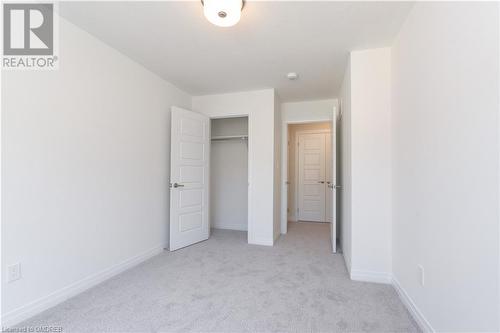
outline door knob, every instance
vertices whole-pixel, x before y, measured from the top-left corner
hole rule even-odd
[[[323,181],[318,181],[318,183],[322,184],[326,183]]]
[[[180,187],[184,187],[184,185],[177,183],[173,183],[175,184],[170,184],[170,187],[176,188]]]

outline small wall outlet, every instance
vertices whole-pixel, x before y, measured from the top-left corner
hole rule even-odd
[[[425,271],[423,266],[421,265],[419,265],[417,266],[419,274],[420,285],[423,286],[425,285]]]
[[[21,272],[20,263],[16,263],[16,264],[8,266],[7,269],[7,281],[8,283],[13,282],[20,279],[21,277]]]

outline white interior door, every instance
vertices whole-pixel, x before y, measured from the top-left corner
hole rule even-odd
[[[299,167],[298,192],[299,204],[298,219],[304,221],[325,222],[325,133],[315,133],[313,134],[302,134],[298,136],[299,146]]]
[[[171,119],[171,159],[170,182],[170,237],[169,247],[171,251],[208,239],[209,235],[209,207],[208,203],[209,187],[209,150],[210,146],[209,117],[187,110],[172,106]]]
[[[326,149],[325,147],[326,163],[326,183],[328,187],[326,189],[326,221],[333,224],[333,204],[334,206],[333,197],[333,192],[329,186],[333,181],[333,162],[332,158],[333,154],[332,147],[332,134],[328,132],[325,136],[325,143]]]
[[[331,142],[329,150],[330,154],[329,160],[331,164],[330,172],[331,172],[327,190],[330,194],[328,199],[330,203],[330,207],[329,207],[331,218],[331,234],[332,252],[335,253],[337,252],[337,241],[336,243],[337,235],[336,202],[336,190],[341,187],[337,185],[336,181],[336,157],[337,151],[336,132],[337,120],[336,107],[333,111],[333,116],[331,132],[329,139],[330,143]]]

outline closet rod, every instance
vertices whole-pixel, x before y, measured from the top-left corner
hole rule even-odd
[[[218,141],[235,140],[248,140],[248,136],[219,136],[215,137],[212,137],[211,140],[214,141]]]

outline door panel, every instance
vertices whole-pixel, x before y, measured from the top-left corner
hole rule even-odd
[[[195,183],[202,184],[205,182],[204,171],[204,167],[202,166],[198,167],[190,166],[181,166],[179,169],[179,181],[183,183]]]
[[[180,191],[179,196],[180,194],[179,204],[180,208],[186,208],[196,206],[202,206],[203,202],[203,191],[200,189],[195,189],[193,190],[186,190]]]
[[[199,143],[185,142],[181,142],[180,153],[181,159],[184,159],[199,160],[203,159],[203,151],[204,149],[203,144]]]
[[[170,235],[169,250],[174,250],[208,239],[209,233],[208,199],[209,187],[209,120],[206,116],[184,109],[172,107],[171,132],[171,159],[170,182]]]
[[[299,173],[298,196],[299,206],[298,219],[305,221],[325,222],[325,137],[324,133],[317,133],[313,134],[303,134],[298,136],[299,148],[299,167],[298,165]]]
[[[180,215],[179,220],[179,230],[180,232],[184,232],[196,229],[198,229],[202,228],[203,221],[202,214],[199,212],[195,212],[193,213],[187,213]]]

